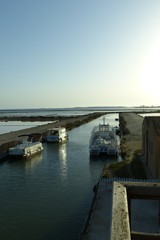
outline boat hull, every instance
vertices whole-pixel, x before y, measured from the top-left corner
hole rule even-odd
[[[116,133],[115,129],[113,127],[111,128],[109,124],[105,124],[101,125],[97,126],[99,127],[94,127],[94,128],[91,135],[89,148],[90,156],[95,156],[104,155],[111,156],[115,156],[119,155],[119,148],[117,140]]]
[[[29,157],[33,155],[42,151],[43,150],[43,146],[42,143],[33,143],[31,144],[22,144],[18,145],[15,147],[9,149],[9,156],[22,157]]]
[[[49,135],[46,137],[46,142],[50,142],[55,143],[63,142],[67,141],[68,138],[66,137],[62,137]]]
[[[66,129],[67,128],[61,127],[57,127],[59,128],[48,129],[46,135],[46,142],[47,142],[50,143],[48,142],[55,143],[64,142],[68,140],[68,135]]]
[[[119,155],[119,154],[118,150],[113,150],[109,149],[108,151],[104,151],[98,150],[100,151],[96,150],[98,151],[92,150],[90,150],[90,156],[98,156],[102,155],[111,156],[115,156]]]

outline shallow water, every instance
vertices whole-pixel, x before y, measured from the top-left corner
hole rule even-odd
[[[29,128],[45,124],[51,123],[51,121],[49,122],[37,122],[39,121],[35,122],[37,121],[33,122],[29,122],[13,121],[8,121],[6,122],[0,121],[0,134],[8,133],[12,131],[16,131]]]
[[[1,208],[0,215],[0,240],[14,239],[19,240],[44,240],[48,239],[63,240],[74,240],[78,239],[89,210],[93,195],[93,187],[97,182],[104,166],[106,160],[91,161],[89,157],[89,139],[93,127],[103,121],[102,117],[91,122],[74,129],[69,132],[69,141],[62,144],[44,144],[44,152],[29,159],[25,160],[16,160],[8,161],[0,165],[0,204]],[[118,114],[111,114],[106,116],[106,122],[116,126],[118,123],[114,121]]]

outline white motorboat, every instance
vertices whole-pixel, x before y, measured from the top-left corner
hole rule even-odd
[[[99,124],[99,126],[94,127],[91,136],[89,146],[89,151],[91,156],[97,156],[95,155],[105,154],[109,156],[115,156],[119,154],[119,149],[116,134],[115,129],[108,124],[102,123],[104,124]]]
[[[66,129],[67,128],[61,127],[55,127],[57,128],[52,128],[47,130],[46,135],[46,141],[49,142],[63,142],[67,140],[68,139],[68,135]]]
[[[39,139],[40,139],[41,135],[41,134],[36,133],[34,134],[24,135],[20,135],[18,138],[18,144],[16,146],[9,148],[8,154],[11,156],[28,157],[34,154],[41,152],[43,150],[43,146]],[[37,139],[38,136],[38,141]]]

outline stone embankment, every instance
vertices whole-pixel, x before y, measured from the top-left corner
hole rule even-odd
[[[1,117],[0,120],[1,121],[44,121],[44,125],[42,125],[35,127],[30,128],[17,131],[11,132],[5,134],[1,134],[0,137],[0,159],[3,159],[7,156],[8,148],[14,146],[16,142],[19,135],[26,134],[38,133],[42,134],[43,137],[45,137],[46,131],[48,129],[54,127],[62,126],[67,128],[67,130],[71,130],[71,129],[79,126],[95,119],[107,113],[103,112],[97,112],[99,113],[94,113],[83,115],[64,117],[60,116],[56,117],[10,117]],[[45,121],[51,121],[54,123],[51,123],[45,124]]]
[[[105,166],[103,171],[102,173],[102,177],[131,177],[142,178],[146,176],[143,164],[140,160],[141,155],[142,143],[142,127],[143,117],[135,113],[120,113],[119,115],[121,134],[120,146],[121,150],[121,155],[123,159],[123,161],[119,163],[108,165]],[[140,156],[137,155],[139,154]]]

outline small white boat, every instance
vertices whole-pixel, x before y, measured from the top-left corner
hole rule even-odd
[[[43,150],[43,146],[41,142],[38,139],[37,141],[37,137],[40,138],[41,136],[41,134],[35,133],[37,134],[21,135],[18,138],[18,142],[21,142],[16,145],[16,146],[9,148],[9,150],[8,154],[11,156],[28,157],[34,154],[41,152]]]
[[[101,154],[105,154],[109,156],[115,156],[119,154],[119,150],[118,143],[116,135],[115,129],[108,124],[102,123],[104,124],[99,124],[99,126],[94,127],[91,136],[89,146],[89,151],[91,156],[96,156]]]
[[[68,139],[68,135],[66,129],[67,128],[61,127],[55,127],[57,128],[48,129],[46,133],[46,141],[49,142],[63,142],[67,140]]]

